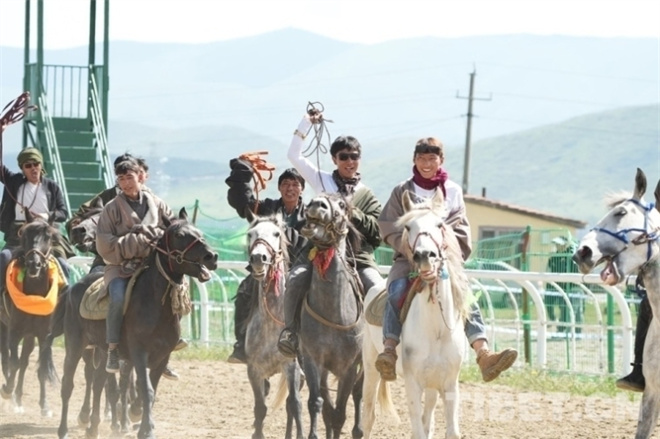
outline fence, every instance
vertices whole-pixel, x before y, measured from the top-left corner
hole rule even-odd
[[[479,299],[491,346],[498,350],[507,347],[516,347],[520,353],[519,364],[525,363],[540,369],[595,374],[623,374],[629,372],[632,356],[633,332],[635,317],[631,309],[635,301],[629,299],[619,288],[602,285],[599,275],[561,274],[536,272],[470,269],[468,273],[473,290]],[[234,309],[233,300],[237,286],[247,273],[245,261],[221,261],[211,281],[201,284],[194,280],[192,290],[194,311],[182,320],[183,335],[203,346],[228,345],[234,343],[233,328]],[[549,293],[561,299],[568,310],[568,322],[552,322],[547,319],[546,304]],[[91,262],[90,258],[81,257],[69,259],[79,273],[83,273],[85,265]],[[579,301],[584,305],[584,321],[576,323],[574,308]],[[579,286],[576,292],[568,293],[557,285],[568,284]],[[547,291],[543,288],[549,284],[555,284],[557,291]],[[384,276],[389,270],[389,266],[379,266]],[[554,325],[564,326],[560,332]],[[628,282],[633,284],[635,279],[631,277]],[[475,355],[468,349],[470,357]]]

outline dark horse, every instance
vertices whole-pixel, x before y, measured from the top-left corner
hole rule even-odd
[[[94,254],[96,258],[91,271],[76,284],[71,287],[67,295],[61,298],[52,316],[50,333],[46,342],[46,346],[51,346],[54,339],[64,334],[65,321],[72,319],[76,322],[79,318],[78,308],[87,287],[103,276],[103,262],[98,255],[95,247],[97,223],[104,205],[100,203],[92,207],[76,220],[75,224],[67,226],[70,242],[81,252]],[[118,388],[115,374],[108,374],[102,369],[95,375],[94,349],[84,349],[81,355],[85,363],[85,394],[81,408],[78,415],[78,424],[82,427],[90,427],[91,398],[93,383],[95,378],[105,383],[106,393],[106,416],[109,412],[111,419],[111,430],[117,432],[120,428],[117,414]],[[129,415],[125,409],[122,413],[121,431],[128,432],[130,427],[128,417]],[[66,345],[73,342],[65,340]],[[73,308],[68,304],[77,304]],[[96,360],[97,365],[101,364]]]
[[[146,269],[137,279],[123,320],[121,341],[119,347],[121,356],[129,360],[135,368],[138,392],[143,403],[142,419],[137,438],[155,438],[152,411],[156,391],[161,375],[180,336],[179,309],[177,305],[182,297],[178,293],[182,288],[185,274],[204,282],[210,279],[210,270],[216,270],[218,255],[204,242],[201,232],[188,222],[185,210],[181,209],[178,219],[164,221],[167,227],[163,235],[146,261]],[[67,437],[67,408],[73,385],[73,375],[85,347],[90,344],[96,346],[100,364],[105,364],[107,348],[105,321],[83,319],[78,313],[79,299],[78,288],[87,289],[84,284],[76,284],[69,295],[65,325],[66,356],[62,384],[62,416],[58,433],[60,438]],[[98,433],[100,394],[104,381],[95,377],[93,386],[94,396],[92,418],[88,436],[94,436]],[[101,368],[94,373],[98,374],[106,372]],[[147,376],[147,368],[151,369]]]
[[[355,438],[362,437],[360,422],[361,388],[361,376],[358,371],[361,360],[362,336],[362,307],[357,274],[349,261],[350,251],[356,251],[359,245],[359,234],[351,223],[351,205],[339,195],[320,194],[309,203],[306,210],[306,223],[301,232],[315,247],[313,262],[312,280],[302,306],[300,336],[304,368],[309,389],[310,439],[316,439],[317,418],[321,411],[326,430],[326,438],[339,438],[346,416],[347,399],[353,394],[355,409],[355,424],[351,434]],[[331,399],[328,384],[328,376],[331,372],[338,380],[335,405]]]
[[[50,318],[59,295],[60,286],[66,284],[56,259],[51,254],[51,248],[59,239],[59,232],[48,222],[40,218],[32,220],[28,214],[28,221],[19,231],[20,245],[14,252],[7,271],[10,279],[7,283],[7,291],[0,294],[4,309],[0,313],[0,353],[3,359],[3,372],[6,382],[0,391],[3,398],[8,399],[12,396],[16,412],[23,412],[22,402],[24,375],[29,362],[29,357],[35,346],[35,338],[39,340],[41,366],[37,372],[40,383],[40,399],[41,415],[52,416],[46,400],[46,381],[55,382],[55,373],[50,350],[44,352],[43,347],[49,331]],[[20,361],[18,351],[21,340],[23,342]],[[22,288],[19,287],[22,277]]]

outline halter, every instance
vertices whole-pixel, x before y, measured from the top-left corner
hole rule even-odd
[[[596,232],[601,232],[611,236],[621,241],[625,244],[623,248],[611,257],[615,257],[627,249],[629,244],[638,245],[646,243],[647,245],[647,262],[650,262],[652,250],[651,244],[660,237],[659,233],[660,227],[656,227],[653,231],[648,231],[648,222],[649,212],[654,209],[655,206],[653,202],[645,206],[641,201],[631,198],[623,202],[630,201],[636,204],[644,210],[644,224],[643,228],[627,228],[615,232],[601,227],[594,227],[592,230]],[[627,235],[632,232],[638,232],[641,234],[631,240],[629,240]]]
[[[330,210],[330,215],[333,220],[328,223],[323,228],[330,237],[327,241],[321,242],[315,241],[314,244],[318,247],[330,247],[339,241],[339,237],[344,236],[348,234],[348,228],[346,224],[346,220],[342,219],[338,225],[334,220],[335,217],[339,216],[339,213],[334,210],[332,202],[328,202]],[[308,220],[309,224],[310,223],[322,224],[318,221]]]
[[[424,231],[417,234],[413,242],[413,244],[408,246],[411,256],[414,255],[414,249],[416,246],[418,241],[421,236],[427,236],[435,244],[438,251],[438,256],[437,258],[440,263],[437,270],[439,273],[444,265],[446,258],[444,255],[444,251],[448,245],[443,242],[443,245],[440,245],[430,232]],[[440,228],[441,231],[444,235],[444,228]]]
[[[170,250],[169,239],[169,234],[165,232],[165,243],[166,249],[164,250],[159,247],[158,244],[155,244],[155,249],[168,257],[168,266],[171,272],[174,272],[172,264],[172,258],[179,266],[185,262],[193,264],[199,264],[198,262],[187,259],[185,259],[185,254],[190,250],[198,243],[202,242],[202,238],[195,238],[183,251],[178,249]]]
[[[269,252],[270,261],[263,263],[270,266],[262,283],[265,290],[268,290],[272,281],[276,279],[276,268],[283,260],[283,250],[281,249],[277,251],[273,248],[271,244],[262,238],[257,238],[251,245],[249,249],[250,255],[257,244],[263,244]],[[277,284],[275,284],[276,292],[275,290],[276,295],[279,295],[279,291],[277,289]]]

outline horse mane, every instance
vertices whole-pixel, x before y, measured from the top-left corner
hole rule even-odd
[[[103,209],[103,207],[93,207],[83,212],[79,217],[79,223],[92,217],[101,213]]]
[[[361,249],[363,236],[353,224],[351,220],[354,207],[350,199],[343,194],[339,193],[335,193],[331,194],[326,194],[330,200],[343,200],[346,205],[347,228],[348,230],[346,239],[348,246],[348,250],[352,252],[355,256]]]
[[[446,246],[446,260],[451,286],[453,302],[463,321],[468,318],[473,297],[469,284],[469,280],[464,268],[462,253],[458,239],[452,228],[448,226],[443,222],[440,228],[443,235],[443,242]],[[420,217],[434,211],[430,205],[426,203],[422,203],[404,214],[395,222],[395,226],[403,229],[402,236],[402,242],[408,242],[409,234],[407,229],[402,226]],[[404,255],[412,264],[413,253],[409,246],[405,246]]]

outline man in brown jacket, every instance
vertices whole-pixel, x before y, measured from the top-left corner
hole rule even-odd
[[[118,185],[121,192],[104,207],[99,220],[96,242],[98,252],[105,262],[104,281],[110,296],[110,305],[106,320],[108,349],[107,371],[111,373],[119,373],[119,361],[118,346],[123,318],[123,306],[126,289],[130,278],[152,250],[151,242],[161,237],[164,229],[163,217],[173,218],[172,211],[164,202],[150,192],[143,190],[145,176],[136,160],[131,159],[119,163],[114,167]]]
[[[394,250],[394,261],[387,279],[388,300],[383,323],[384,351],[377,357],[376,366],[384,380],[396,380],[395,368],[397,357],[396,350],[401,332],[400,313],[399,303],[406,292],[408,284],[408,275],[413,270],[404,253],[402,242],[402,229],[395,227],[395,223],[404,213],[402,201],[403,193],[407,190],[416,203],[433,196],[438,189],[443,191],[448,214],[445,223],[451,225],[459,242],[464,260],[468,258],[472,250],[470,239],[470,226],[468,221],[461,187],[449,179],[447,174],[441,167],[444,161],[443,144],[436,138],[423,138],[416,143],[413,161],[413,176],[396,186],[380,215],[378,221],[382,237]],[[514,363],[517,357],[517,351],[510,348],[498,353],[489,350],[485,327],[478,305],[474,302],[464,329],[469,342],[476,353],[477,359],[484,381],[491,381]]]

